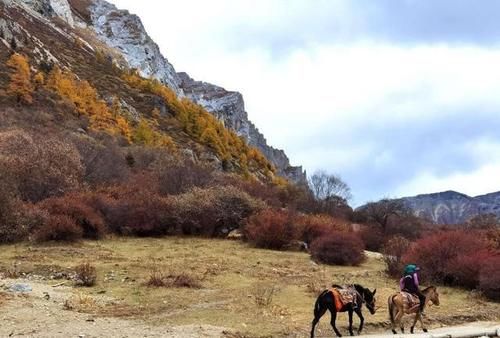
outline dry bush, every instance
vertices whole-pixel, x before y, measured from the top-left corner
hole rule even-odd
[[[351,265],[355,266],[360,264],[365,260],[364,251],[364,246],[360,237],[353,233],[341,232],[336,231],[319,238],[312,243],[311,248],[311,255],[313,259],[320,262],[333,265]]]
[[[293,220],[297,228],[300,233],[300,239],[309,245],[315,240],[320,237],[324,236],[334,231],[349,231],[349,224],[346,222],[332,217],[327,215],[300,215]]]
[[[159,236],[175,233],[175,221],[172,216],[174,212],[173,210],[174,206],[171,199],[160,196],[152,192],[144,191],[137,191],[136,193],[121,197],[115,200],[109,199],[106,206],[105,217],[111,230],[117,234],[139,236]]]
[[[90,287],[95,285],[97,277],[96,267],[87,262],[79,265],[75,268],[75,274],[76,272],[75,281],[76,285],[81,286]]]
[[[297,231],[293,223],[293,219],[288,210],[277,210],[267,209],[249,218],[247,225],[244,228],[244,234],[246,239],[251,243],[258,247],[270,249],[281,250],[298,237]]]
[[[63,309],[71,311],[83,312],[84,313],[94,312],[98,308],[98,304],[94,298],[88,295],[82,293],[78,293],[80,294],[74,295],[66,300],[63,304]]]
[[[423,279],[432,281],[455,285],[459,285],[460,281],[470,281],[475,279],[485,257],[481,254],[487,246],[487,242],[480,236],[461,230],[444,231],[429,235],[417,241],[403,257],[403,262],[414,262],[422,267],[421,274]],[[471,274],[471,276],[464,276],[465,272]]]
[[[167,273],[162,271],[158,269],[153,269],[150,273],[146,282],[145,281],[145,285],[149,287],[163,287],[190,288],[202,288],[201,282],[199,278],[193,275],[182,272],[183,273]]]
[[[165,276],[164,273],[159,270],[155,269],[153,269],[149,274],[147,281],[145,283],[146,286],[151,287],[162,287],[166,286]]]
[[[497,252],[495,256],[488,258],[484,263],[480,273],[479,283],[479,287],[483,294],[492,299],[500,302],[500,253]]]
[[[64,215],[72,219],[77,225],[81,227],[83,233],[83,237],[89,239],[98,239],[103,237],[107,231],[102,215],[90,205],[91,194],[81,193],[72,193],[59,197],[55,197],[47,199],[40,203],[39,206],[51,215]]]
[[[83,174],[83,169],[79,153],[73,145],[49,134],[38,134],[21,130],[0,131],[0,165],[12,179],[21,199],[25,201],[36,202],[52,196],[56,196],[79,187]]]
[[[118,183],[125,181],[130,174],[130,170],[124,154],[117,143],[113,138],[105,138],[99,141],[86,135],[73,135],[72,139],[81,156],[82,162],[84,169],[83,180],[92,186],[106,185]]]
[[[212,182],[214,169],[208,166],[195,163],[190,160],[181,161],[177,160],[175,161],[170,161],[160,166],[155,170],[158,178],[158,186],[159,192],[163,195],[176,195],[184,193],[195,187],[203,188],[208,186]]]
[[[182,234],[189,235],[218,236],[226,235],[232,230],[240,227],[245,219],[252,214],[263,207],[263,205],[245,193],[240,191],[233,187],[214,187],[205,189],[195,188],[184,194],[175,197],[174,201],[176,218],[182,231]]]
[[[410,241],[403,237],[399,236],[396,236],[387,241],[387,242],[384,246],[382,251],[384,255],[384,261],[386,264],[386,271],[389,276],[395,277],[399,276],[403,270],[404,266],[402,259],[403,256],[407,251],[410,245]]]
[[[251,294],[257,306],[262,307],[267,307],[271,305],[273,301],[274,297],[277,293],[278,289],[275,285],[271,285],[267,283],[259,283],[253,287],[251,291]]]
[[[82,239],[83,233],[82,229],[69,217],[64,215],[50,215],[44,223],[43,225],[36,229],[33,235],[33,239],[38,242],[55,241],[66,241],[71,242],[76,241]]]
[[[17,199],[16,193],[10,181],[2,171],[0,165],[0,243],[7,243],[22,240],[26,238],[28,234],[26,230],[22,225],[20,221],[19,208],[20,203]]]

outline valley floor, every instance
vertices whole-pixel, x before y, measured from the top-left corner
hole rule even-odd
[[[0,336],[61,337],[232,337],[307,337],[316,293],[334,283],[359,283],[377,289],[379,311],[372,317],[366,310],[366,334],[387,332],[388,328],[386,298],[397,289],[397,282],[386,278],[383,272],[384,264],[377,255],[369,255],[368,260],[359,267],[339,267],[316,265],[306,253],[280,252],[256,249],[239,242],[209,239],[177,238],[155,239],[126,239],[121,238],[95,242],[84,242],[72,245],[57,244],[45,246],[32,246],[28,244],[2,246],[0,253],[0,300]],[[427,322],[431,328],[479,321],[500,322],[500,304],[486,301],[474,293],[440,286],[441,306],[427,309]],[[147,287],[145,283],[153,271],[169,276],[186,275],[200,284],[200,288]],[[74,266],[87,261],[97,267],[97,284],[89,288],[75,287],[70,279]],[[332,336],[329,318],[325,316],[318,327],[318,336]],[[33,290],[23,294],[9,292],[9,287],[16,283],[28,284]],[[348,316],[341,314],[338,319],[338,327],[345,331]]]

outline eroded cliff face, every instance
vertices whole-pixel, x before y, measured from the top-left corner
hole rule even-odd
[[[186,73],[182,72],[177,74],[181,81],[180,85],[184,92],[185,96],[194,102],[202,106],[223,122],[225,126],[232,129],[240,136],[244,137],[248,143],[261,151],[269,161],[273,163],[277,169],[279,174],[297,183],[305,184],[307,179],[306,174],[301,167],[295,167],[290,165],[289,159],[283,150],[276,149],[268,145],[264,136],[248,118],[244,103],[243,96],[238,92],[228,91],[221,87],[208,83],[194,80]]]
[[[473,197],[453,191],[447,191],[438,193],[420,195],[412,197],[406,197],[402,199],[414,212],[418,216],[432,221],[437,224],[462,224],[473,217],[484,214],[494,214],[500,217],[500,192],[493,193],[486,195]]]
[[[245,138],[249,144],[259,149],[277,169],[279,174],[297,183],[306,183],[306,175],[302,168],[291,166],[288,158],[284,151],[269,146],[265,138],[248,118],[242,95],[237,92],[233,92],[212,84],[193,80],[188,74],[176,72],[174,67],[162,54],[158,46],[147,33],[139,17],[124,10],[120,10],[105,0],[0,0],[5,3],[13,3],[27,8],[37,15],[49,19],[57,18],[66,22],[69,26],[89,29],[93,31],[96,37],[109,47],[115,50],[122,56],[128,67],[137,69],[143,77],[154,77],[171,88],[180,96],[185,96],[206,109],[223,122],[225,126],[232,129],[239,135]]]

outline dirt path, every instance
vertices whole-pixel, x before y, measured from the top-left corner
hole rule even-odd
[[[14,280],[0,280],[0,290],[4,290],[0,295],[0,337],[80,337],[84,338],[103,337],[184,337],[188,338],[203,337],[223,337],[224,328],[206,325],[191,325],[170,327],[162,326],[150,326],[139,320],[100,317],[68,310],[64,310],[66,301],[75,297],[71,288],[62,286],[55,288],[48,285],[31,281]],[[27,283],[33,290],[24,294],[9,292],[8,287],[16,283]],[[100,302],[107,301],[104,297],[92,301]]]
[[[487,332],[493,333],[494,332],[500,332],[500,322],[477,322],[456,326],[443,327],[436,329],[432,329],[427,333],[407,334],[403,335],[403,334],[394,335],[387,330],[387,334],[371,335],[365,336],[368,338],[401,337],[423,338],[426,337],[444,335],[450,335],[451,337],[462,336],[472,336],[476,335],[481,336]]]

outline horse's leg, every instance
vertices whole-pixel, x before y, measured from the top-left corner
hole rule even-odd
[[[358,307],[355,311],[358,316],[360,320],[360,324],[358,329],[357,334],[360,335],[362,331],[364,323],[364,318],[361,311],[361,308]]]
[[[421,312],[419,310],[418,315],[418,317],[423,330],[423,332],[428,332],[427,328],[424,325]]]
[[[348,310],[349,324],[349,332],[351,336],[354,336],[353,329],[352,330],[353,318],[353,310],[351,309]]]
[[[325,313],[327,310],[327,308],[325,307],[320,306],[316,311],[315,309],[314,318],[312,322],[312,326],[310,338],[314,338],[314,334],[315,328],[318,323],[320,319]]]
[[[398,308],[397,311],[395,318],[395,322],[396,326],[398,324],[401,326],[403,315],[404,317],[404,309]],[[393,333],[395,334],[397,333],[395,329],[393,327]]]
[[[415,316],[413,322],[413,323],[410,329],[411,334],[415,333],[414,332],[414,329],[419,317],[419,312],[418,312],[414,314],[416,315]]]
[[[341,333],[338,330],[336,326],[336,319],[337,313],[334,304],[329,304],[329,308],[328,308],[331,313],[331,325],[333,329],[337,336],[338,337],[342,337]]]

